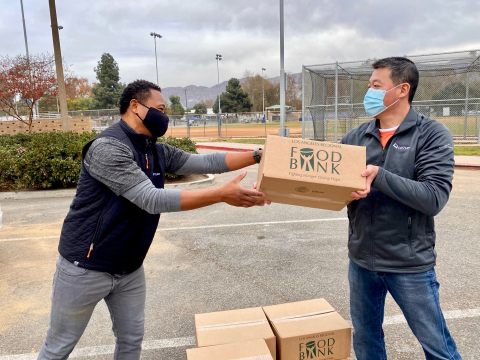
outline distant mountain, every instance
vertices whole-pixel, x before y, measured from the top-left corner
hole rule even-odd
[[[225,81],[217,85],[211,87],[191,85],[184,87],[170,87],[162,88],[162,93],[167,101],[171,95],[175,95],[180,97],[182,106],[185,106],[185,89],[187,95],[188,103],[188,107],[191,107],[198,103],[202,100],[211,99],[215,100],[219,93],[225,92],[228,81]],[[274,83],[278,83],[280,77],[279,76],[268,79]],[[238,79],[241,83],[245,80],[242,78]],[[301,74],[293,74],[298,78]]]

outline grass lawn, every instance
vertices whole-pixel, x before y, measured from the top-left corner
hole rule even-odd
[[[460,156],[480,156],[480,146],[456,146],[455,145],[454,150],[455,155]]]

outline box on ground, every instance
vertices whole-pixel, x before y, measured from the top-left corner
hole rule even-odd
[[[201,314],[195,314],[195,330],[197,347],[203,347],[248,341],[260,339],[264,339],[274,360],[276,356],[276,341],[275,336],[261,307],[256,308],[242,309]]]
[[[366,167],[366,147],[273,136],[268,135],[258,173],[257,188],[266,194],[266,198],[274,202],[339,211],[354,199],[349,196],[352,191],[364,190],[366,186],[366,179],[360,175]]]
[[[351,327],[324,298],[306,301],[263,307],[265,313],[275,333],[277,342],[277,360],[302,360],[306,359],[329,360],[345,359],[350,356],[351,346]]]
[[[249,359],[254,360],[274,360],[264,339],[258,339],[252,341],[235,343],[213,346],[190,349],[186,350],[186,356],[187,360],[245,360]]]

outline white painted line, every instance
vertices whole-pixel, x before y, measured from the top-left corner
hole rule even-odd
[[[30,240],[46,239],[51,238],[59,238],[59,235],[54,235],[56,236],[49,236],[37,237],[19,238],[18,238],[0,239],[0,242],[19,241]]]
[[[341,221],[348,220],[348,218],[331,218],[327,219],[317,219],[295,220],[278,221],[264,222],[244,223],[234,224],[225,224],[213,225],[201,226],[189,227],[167,228],[158,228],[158,230],[163,231],[170,231],[189,230],[204,229],[215,228],[238,227],[247,226],[270,225],[282,224],[301,223],[318,222]]]
[[[166,339],[144,341],[142,345],[143,350],[155,350],[178,347],[195,346],[195,337],[185,337]],[[102,355],[109,355],[114,353],[115,345],[106,345],[102,346],[98,346],[79,348],[73,351],[69,358],[90,357]],[[480,317],[480,308],[475,309],[455,310],[443,312],[446,319],[458,319],[465,318]],[[28,353],[26,354],[8,355],[0,356],[0,360],[36,360],[39,353]],[[406,321],[403,315],[398,315],[394,316],[388,316],[384,318],[384,325],[391,325],[406,324]],[[351,325],[351,320],[346,321]]]
[[[195,346],[195,337],[182,337],[178,338],[164,339],[158,340],[144,341],[142,345],[142,350],[151,350],[189,346]],[[69,357],[69,359],[85,357],[92,357],[102,355],[109,355],[114,353],[115,345],[106,345],[102,346],[97,346],[78,348],[73,351]],[[26,354],[10,355],[0,356],[0,360],[36,360],[38,356],[38,353],[30,353]]]
[[[347,218],[330,218],[328,219],[317,219],[295,220],[278,221],[264,222],[246,223],[232,224],[224,224],[212,225],[189,227],[163,228],[158,228],[159,232],[168,231],[196,230],[201,229],[219,228],[238,227],[249,226],[268,225],[285,224],[300,223],[319,222],[340,221],[344,221],[349,219]],[[52,238],[59,238],[59,235],[55,236],[34,237],[26,238],[20,238],[0,239],[0,242],[16,241],[29,240],[34,240]]]
[[[444,318],[447,319],[458,319],[465,318],[480,317],[480,308],[476,308],[477,309],[454,310],[443,312]],[[383,324],[386,325],[390,325],[407,324],[406,318],[402,315],[397,315],[393,316],[385,316]],[[351,319],[346,321],[351,325]]]

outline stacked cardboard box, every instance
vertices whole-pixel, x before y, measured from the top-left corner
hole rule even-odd
[[[267,360],[262,343],[266,346],[273,360],[305,360],[309,359],[324,360],[347,360],[350,355],[351,328],[346,322],[324,298],[306,301],[269,306],[261,308],[242,309],[195,315],[196,339],[197,349],[187,350],[187,360],[232,360],[236,359]]]
[[[350,356],[351,328],[346,322],[325,299],[313,300],[263,307],[277,339],[277,358],[281,360],[326,359],[345,359]]]
[[[273,358],[275,359],[276,355],[276,338],[261,307],[244,309],[201,314],[195,314],[196,341],[197,347],[203,347],[261,339],[264,339],[271,352]]]
[[[192,349],[188,349],[186,352],[186,356],[187,360],[274,360],[264,339],[252,340],[254,341],[227,344],[223,345],[205,347]]]

